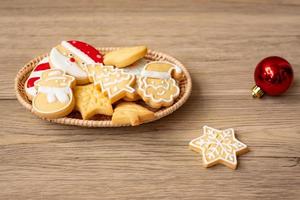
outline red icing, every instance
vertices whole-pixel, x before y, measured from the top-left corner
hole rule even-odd
[[[38,65],[34,70],[35,71],[40,71],[50,69],[50,66],[48,62],[47,63],[43,63]]]
[[[29,78],[27,82],[27,88],[29,88],[34,87],[34,83],[41,78],[39,77],[31,77],[33,78]]]
[[[70,58],[70,62],[75,62],[75,60],[72,56],[72,58]]]
[[[71,44],[71,45],[75,47],[87,55],[93,60],[97,63],[103,63],[103,56],[101,52],[96,49],[92,46],[86,43],[79,41],[72,40],[67,42]]]
[[[38,64],[33,71],[38,72],[36,71],[41,71],[50,69],[50,65],[49,62],[45,62],[47,63]],[[29,88],[34,87],[34,83],[41,78],[39,77],[29,77],[28,81],[27,82],[27,88]]]

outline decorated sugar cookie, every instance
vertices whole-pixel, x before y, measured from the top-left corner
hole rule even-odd
[[[100,92],[99,88],[92,84],[81,86],[76,86],[74,89],[74,95],[76,103],[75,104],[75,109],[79,111],[81,114],[83,119],[89,119],[95,115],[97,114],[112,115],[113,113],[113,109],[110,100],[103,94],[105,93]]]
[[[121,69],[115,68],[112,66],[95,65],[93,66],[88,66],[88,70],[87,70],[92,76],[94,84],[99,86],[101,90],[101,92],[105,93],[111,101],[113,103],[125,97],[133,98],[134,94],[135,94],[135,90],[133,86],[135,82],[135,76],[131,74],[127,73],[126,73]]]
[[[134,47],[122,48],[105,54],[104,59],[104,64],[107,65],[112,65],[117,67],[120,68],[126,67],[132,64],[138,60],[142,58],[146,55],[147,51],[147,47],[143,46],[138,46]]]
[[[183,73],[180,67],[177,66],[168,62],[158,61],[154,61],[156,62],[151,62],[145,65],[140,78],[138,80],[138,93],[146,103],[150,106],[154,108],[159,108],[163,106],[167,107],[173,104],[175,99],[179,96],[180,92],[179,86],[174,78],[179,79],[182,77]]]
[[[138,77],[140,77],[143,70],[145,66],[149,61],[148,61],[144,58],[142,58],[132,64],[128,66],[123,68],[124,72],[128,73],[133,74]]]
[[[73,95],[72,89],[75,85],[75,81],[74,77],[65,74],[64,71],[57,69],[50,69],[43,72],[40,79],[36,83],[37,91],[37,95],[33,99],[32,105],[35,113],[40,116],[48,118],[56,118],[63,117],[69,114],[73,110],[75,103]]]
[[[126,125],[130,124],[133,126],[135,126],[147,121],[154,119],[154,113],[140,105],[136,104],[132,102],[124,102],[119,104],[118,104],[116,108],[112,117],[112,123],[115,124],[122,125]]]
[[[203,130],[204,132],[202,136],[191,141],[189,145],[191,149],[202,154],[203,166],[208,167],[221,163],[227,166],[232,169],[236,169],[237,165],[237,155],[243,154],[243,153],[247,152],[247,146],[235,138],[234,131],[232,128],[224,130],[218,130],[204,125]]]
[[[85,84],[89,82],[89,78],[86,71],[86,66],[97,63],[103,63],[103,57],[101,53],[96,49],[90,45],[80,41],[71,40],[73,41],[62,41],[61,44],[53,48],[50,53],[50,64],[52,68],[62,69],[64,71],[68,74],[73,76],[76,78],[77,84]]]
[[[132,87],[135,91],[130,95],[125,96],[123,99],[123,100],[128,101],[137,101],[141,99],[140,95],[137,93],[138,86],[137,83],[139,82],[135,81],[135,83]]]
[[[135,75],[137,79],[138,78],[140,77],[144,67],[149,61],[147,61],[147,60],[143,58],[139,60],[127,67],[123,68],[124,72]],[[129,101],[136,101],[142,98],[140,96],[137,92],[138,85],[138,81],[137,80],[134,86],[133,86],[136,92],[134,94],[133,98],[131,98],[125,97],[124,100]]]
[[[40,79],[42,73],[46,70],[50,69],[49,60],[49,59],[50,58],[46,57],[40,61],[33,70],[28,78],[25,83],[25,91],[27,96],[29,100],[33,100],[32,99],[37,93],[37,91],[35,87],[35,83]]]

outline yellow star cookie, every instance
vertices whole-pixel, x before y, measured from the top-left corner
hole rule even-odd
[[[102,92],[106,94],[111,101],[113,103],[125,97],[127,97],[131,99],[133,99],[136,94],[136,92],[133,86],[135,82],[135,75],[127,73],[126,73],[121,69],[115,68],[112,66],[93,65],[95,66],[89,66],[88,68],[88,72],[92,77],[94,84],[99,86]]]
[[[123,125],[127,125],[130,124],[133,126],[138,125],[147,121],[149,121],[153,119],[154,117],[154,113],[140,105],[136,104],[132,102],[125,102],[118,104],[117,107],[116,106],[112,119],[113,124]]]
[[[246,145],[239,141],[235,138],[234,131],[232,128],[224,130],[218,130],[207,126],[203,126],[204,134],[200,137],[193,140],[189,144],[191,149],[197,152],[201,152],[204,166],[209,167],[221,163],[232,169],[236,169],[237,165],[237,155],[239,155],[247,152],[248,150]]]
[[[138,46],[134,47],[123,48],[107,53],[104,57],[104,64],[107,65],[111,65],[121,68],[128,66],[132,64],[141,58],[143,58],[147,52],[147,47],[143,46]]]
[[[88,84],[90,85],[80,86],[76,86],[74,89],[74,94],[76,102],[75,109],[79,111],[81,114],[83,119],[89,119],[95,115],[98,114],[102,114],[111,116],[113,113],[113,109],[110,100],[102,93],[100,91],[97,87],[92,84]]]

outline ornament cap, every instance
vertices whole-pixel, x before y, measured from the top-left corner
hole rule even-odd
[[[255,98],[261,98],[264,94],[263,90],[258,86],[256,85],[252,87],[252,97]]]

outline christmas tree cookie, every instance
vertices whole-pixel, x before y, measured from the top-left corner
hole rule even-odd
[[[88,67],[88,72],[92,78],[93,81],[95,85],[99,86],[101,92],[105,93],[111,101],[113,103],[125,97],[127,97],[131,99],[134,98],[136,92],[133,86],[135,82],[135,76],[132,74],[126,73],[121,69],[115,68],[112,66],[94,65]]]

